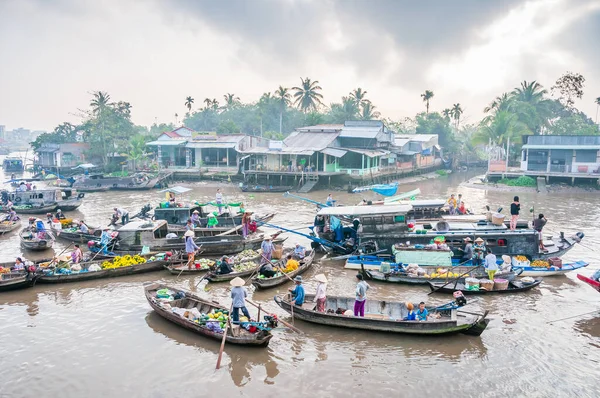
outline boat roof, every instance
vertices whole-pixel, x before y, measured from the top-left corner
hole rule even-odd
[[[168,223],[164,220],[156,220],[152,221],[142,220],[135,220],[130,222],[118,229],[118,232],[122,232],[145,231],[153,231]]]
[[[410,205],[372,205],[368,206],[348,206],[326,207],[323,208],[316,214],[321,215],[348,216],[360,216],[369,215],[407,213],[414,208]]]
[[[413,207],[413,208],[430,207],[443,207],[447,201],[438,199],[434,199],[432,200],[410,200],[394,202],[394,204],[403,205],[409,205]]]
[[[158,191],[161,193],[167,192],[171,192],[177,194],[182,194],[191,191],[192,189],[180,186],[173,186],[175,187],[171,187]]]

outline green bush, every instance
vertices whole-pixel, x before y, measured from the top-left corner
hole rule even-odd
[[[440,176],[447,176],[448,174],[448,172],[446,170],[442,169],[438,170],[436,170],[436,173]]]
[[[503,184],[508,186],[531,187],[536,187],[537,185],[537,181],[533,178],[526,176],[522,176],[516,179],[504,178],[498,181],[499,184]]]

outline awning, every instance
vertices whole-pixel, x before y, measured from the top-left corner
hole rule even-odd
[[[228,149],[236,147],[237,143],[233,142],[222,142],[209,141],[205,142],[191,142],[187,143],[186,148],[201,149]]]
[[[390,154],[390,152],[388,151],[370,150],[362,149],[346,148],[347,151],[362,154],[367,156],[371,158],[378,157]]]
[[[543,145],[527,144],[522,146],[522,149],[533,149],[548,150],[552,149],[563,150],[596,150],[600,149],[600,145]]]
[[[339,158],[343,157],[347,152],[346,150],[331,148],[326,148],[321,151],[321,152],[328,155]]]
[[[422,156],[423,155],[431,155],[432,151],[432,148],[427,148],[421,151]]]
[[[250,157],[252,155],[244,155],[246,156],[242,156],[240,159],[240,161],[242,161]]]
[[[171,192],[175,194],[182,194],[191,191],[191,189],[189,188],[184,187],[180,186],[174,186],[176,187],[172,187],[164,189],[158,192],[164,193],[162,192]]]
[[[183,140],[180,141],[176,140],[158,140],[156,141],[152,141],[146,144],[148,146],[179,146],[183,145],[187,143],[187,141]]]
[[[42,153],[54,153],[59,151],[59,148],[48,148],[41,147],[36,150],[35,151],[35,152]]]

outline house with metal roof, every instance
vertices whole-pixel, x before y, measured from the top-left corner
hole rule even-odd
[[[85,154],[90,148],[90,144],[81,142],[74,142],[70,143],[54,144],[47,143],[43,144],[35,151],[36,157],[34,164],[39,167],[46,168],[57,169],[74,167],[87,161]]]
[[[600,178],[600,136],[578,136],[537,135],[523,137],[525,143],[522,147],[520,167],[522,171],[527,172],[570,175],[595,175]]]

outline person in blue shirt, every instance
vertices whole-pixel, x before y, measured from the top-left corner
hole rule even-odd
[[[294,257],[297,259],[304,259],[304,258],[306,254],[306,249],[302,246],[300,244],[296,244],[295,246],[294,253]]]
[[[245,300],[247,296],[247,293],[243,286],[244,286],[245,282],[242,278],[236,277],[230,283],[232,287],[231,293],[232,303],[232,320],[235,324],[239,323],[239,311],[241,310],[244,315],[250,320],[251,318],[249,313],[245,305]]]
[[[100,242],[102,249],[103,254],[108,254],[108,250],[107,247],[110,242],[112,238],[108,231],[109,231],[109,228],[104,228],[100,238]]]
[[[293,305],[302,306],[304,302],[305,297],[305,293],[304,288],[302,285],[302,277],[300,276],[296,276],[294,280],[294,281],[296,285],[294,289],[289,289],[289,290],[292,294],[293,298],[292,303]]]
[[[418,321],[427,321],[428,314],[428,310],[425,308],[425,304],[424,302],[420,302],[419,304],[419,308],[416,313],[416,317]]]
[[[416,313],[414,310],[414,305],[411,303],[406,303],[406,305],[408,312],[407,316],[403,318],[405,319],[402,320],[409,321],[415,321],[416,319]]]
[[[326,205],[329,207],[333,207],[335,202],[333,198],[331,193],[330,193],[327,198],[326,201]]]

